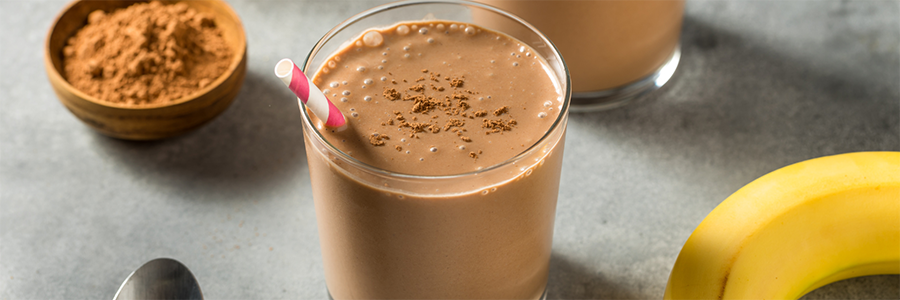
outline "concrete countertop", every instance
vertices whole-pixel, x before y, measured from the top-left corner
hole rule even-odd
[[[173,257],[190,266],[208,299],[326,299],[326,293],[298,109],[290,94],[270,72],[280,57],[302,59],[318,39],[336,23],[381,1],[290,1],[228,0],[243,20],[248,37],[249,65],[245,82],[234,104],[214,121],[186,135],[157,142],[131,142],[107,138],[84,126],[60,104],[50,87],[42,63],[42,46],[51,21],[68,1],[0,0],[0,261],[0,299],[111,299],[124,278],[137,267],[155,257]],[[659,299],[681,246],[701,220],[723,199],[751,180],[788,164],[825,155],[868,150],[900,150],[900,1],[696,1],[688,1],[682,36],[683,56],[674,78],[661,90],[627,107],[605,112],[571,114],[550,269],[549,297],[572,299]],[[872,276],[835,283],[808,294],[806,299],[900,299],[900,276]]]

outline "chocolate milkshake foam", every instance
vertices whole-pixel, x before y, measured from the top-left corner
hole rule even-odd
[[[367,164],[394,172],[419,175],[448,175],[474,171],[503,162],[522,152],[537,142],[557,119],[563,98],[559,83],[550,74],[546,62],[530,48],[507,36],[469,24],[446,22],[408,22],[388,29],[368,31],[358,40],[332,56],[314,76],[313,81],[348,118],[348,128],[319,130],[327,140],[345,153]]]

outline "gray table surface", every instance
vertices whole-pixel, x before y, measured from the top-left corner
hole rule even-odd
[[[156,142],[131,142],[107,138],[84,126],[62,106],[50,88],[42,63],[42,45],[51,22],[67,1],[4,1],[0,1],[0,244],[0,299],[111,299],[124,277],[145,261],[158,257],[174,257],[191,267],[208,299],[325,299],[326,293],[299,115],[291,94],[271,75],[274,63],[283,56],[302,60],[318,38],[338,22],[380,1],[229,1],[242,18],[249,38],[248,74],[238,98],[228,110],[212,122],[184,136]],[[683,56],[675,77],[659,91],[630,106],[606,112],[572,114],[569,125],[551,263],[549,298],[634,299],[661,299],[669,273],[684,242],[706,214],[731,193],[761,175],[791,163],[826,155],[865,150],[900,150],[900,1],[692,1],[687,2],[683,31]],[[807,299],[900,298],[900,277],[886,275],[845,280],[814,291]]]

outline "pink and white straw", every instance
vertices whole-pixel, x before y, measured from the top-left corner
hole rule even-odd
[[[275,75],[283,81],[288,87],[299,99],[304,104],[308,107],[317,118],[325,121],[325,126],[330,127],[338,127],[343,126],[346,122],[345,118],[335,105],[325,96],[319,88],[315,86],[307,76],[289,59],[286,58],[279,61],[275,67]]]

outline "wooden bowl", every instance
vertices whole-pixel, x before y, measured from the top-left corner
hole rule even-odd
[[[76,1],[68,5],[56,19],[48,34],[45,47],[45,66],[51,85],[62,103],[77,117],[86,124],[103,134],[117,138],[133,140],[153,140],[179,135],[208,122],[226,109],[237,95],[246,73],[246,38],[242,24],[237,14],[223,1],[182,1],[199,12],[209,13],[215,16],[216,26],[221,30],[223,38],[234,52],[230,66],[218,79],[189,95],[169,102],[148,104],[139,106],[108,102],[89,95],[75,88],[64,78],[63,59],[63,50],[68,39],[86,25],[88,14],[98,9],[108,12],[142,1],[89,1]]]

